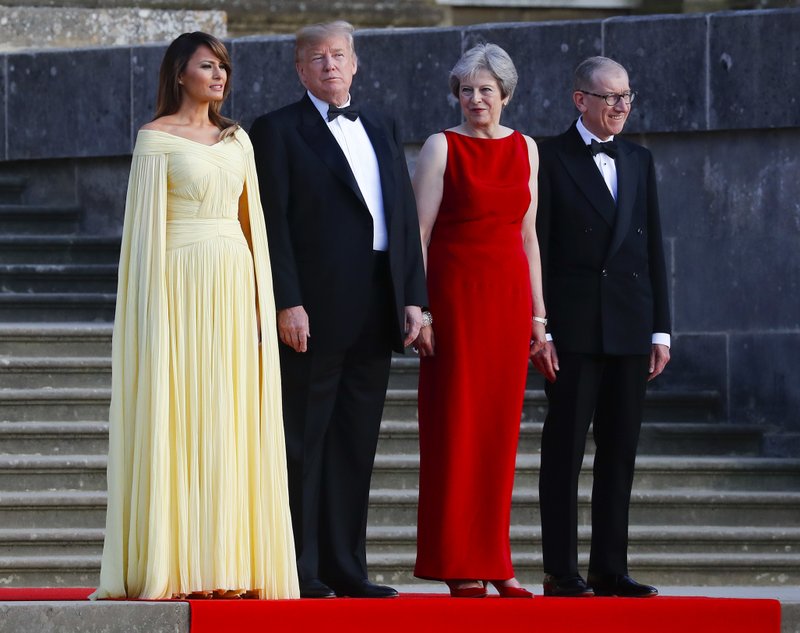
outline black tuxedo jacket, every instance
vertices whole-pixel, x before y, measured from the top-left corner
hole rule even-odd
[[[260,117],[254,122],[250,134],[254,147],[269,244],[277,309],[303,305],[309,315],[310,334],[309,350],[342,350],[354,342],[363,324],[362,316],[367,312],[373,273],[373,224],[371,216],[343,152],[310,99],[305,95],[300,101]],[[403,350],[404,305],[427,305],[427,298],[416,208],[402,145],[393,121],[368,110],[359,115],[377,156],[389,242],[389,256],[396,321],[392,326],[392,345],[398,352]]]
[[[619,150],[616,160],[618,191],[616,204],[574,123],[566,133],[540,143],[539,200],[537,227],[541,248],[544,290],[549,322],[548,327],[558,351],[593,354],[649,354],[653,332],[671,333],[667,279],[657,196],[654,166],[650,150],[617,137]]]

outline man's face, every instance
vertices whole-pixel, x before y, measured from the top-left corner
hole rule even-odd
[[[352,80],[357,70],[357,62],[354,54],[350,47],[347,39],[343,36],[335,36],[329,39],[307,47],[300,53],[300,60],[295,64],[301,82],[314,96],[328,103],[341,107],[347,100]]]
[[[587,129],[602,140],[621,133],[631,109],[631,104],[627,104],[621,98],[615,106],[609,106],[603,98],[577,90],[573,95],[575,105],[581,113],[583,123]],[[624,69],[612,68],[599,68],[594,74],[592,85],[583,89],[600,95],[615,94],[619,95],[630,91],[628,76]]]

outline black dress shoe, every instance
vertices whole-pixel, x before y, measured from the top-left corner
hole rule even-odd
[[[586,581],[579,575],[573,576],[557,577],[550,574],[545,574],[543,583],[544,595],[551,597],[590,597],[594,595],[592,588],[587,585]]]
[[[655,587],[643,584],[637,582],[627,575],[597,575],[589,574],[588,578],[588,582],[597,596],[611,596],[644,598],[658,596],[658,591]]]
[[[383,585],[375,584],[366,579],[362,581],[352,584],[336,586],[336,595],[340,597],[367,598],[391,598],[396,597],[400,594],[394,588]]]
[[[336,592],[328,586],[317,579],[313,579],[300,582],[300,598],[332,598],[336,596]]]

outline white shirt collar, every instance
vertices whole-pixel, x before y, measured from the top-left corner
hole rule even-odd
[[[582,117],[579,117],[576,123],[576,127],[583,140],[585,144],[590,145],[592,140],[596,140],[597,142],[601,142],[610,141],[614,139],[613,135],[607,139],[601,139],[591,132],[586,128],[582,121]],[[327,116],[327,109],[326,114]]]
[[[319,112],[323,118],[327,123],[328,117],[328,109],[330,104],[320,99],[315,96],[309,91],[307,91],[307,94],[314,105]],[[340,107],[345,107],[350,105],[351,99],[349,94],[348,97],[347,102]]]

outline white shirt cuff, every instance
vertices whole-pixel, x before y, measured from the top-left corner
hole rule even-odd
[[[669,348],[671,344],[671,338],[670,334],[666,333],[653,333],[652,338],[652,344],[657,344],[664,345]]]

